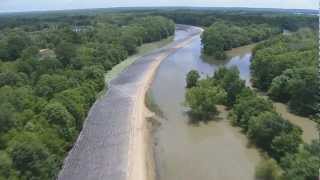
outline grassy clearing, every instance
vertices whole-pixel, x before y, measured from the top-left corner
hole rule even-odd
[[[143,45],[139,47],[138,46],[137,53],[129,57],[125,60],[115,66],[109,71],[106,73],[105,78],[105,83],[108,85],[112,79],[116,77],[118,75],[138,59],[144,55],[152,51],[162,47],[168,44],[173,41],[173,36],[172,36],[157,42],[143,44]]]

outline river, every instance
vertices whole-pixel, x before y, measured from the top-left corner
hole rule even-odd
[[[244,179],[249,180],[254,179],[255,168],[261,159],[261,155],[257,149],[253,147],[249,147],[248,141],[245,135],[241,133],[240,128],[232,127],[227,117],[227,111],[220,107],[221,112],[217,120],[198,124],[191,124],[184,108],[185,80],[186,74],[191,70],[196,70],[200,72],[202,77],[213,74],[215,70],[221,66],[237,66],[240,72],[240,77],[246,81],[246,85],[250,87],[250,65],[252,45],[234,49],[228,52],[230,58],[225,61],[204,61],[201,57],[201,40],[199,35],[186,47],[182,48],[162,62],[155,76],[155,78],[150,88],[150,93],[154,101],[162,113],[164,117],[159,120],[161,125],[154,131],[155,151],[155,155],[157,171],[157,178],[160,180],[225,180]],[[176,35],[175,39],[181,37],[180,33]]]
[[[185,113],[187,109],[183,106],[185,90],[185,77],[188,72],[193,69],[198,70],[202,76],[211,75],[220,66],[230,66],[234,65],[238,67],[241,73],[241,77],[247,80],[247,85],[249,82],[249,66],[251,55],[249,47],[245,52],[240,49],[233,52],[240,51],[234,57],[227,61],[221,62],[204,62],[201,58],[201,44],[199,36],[193,40],[189,46],[181,49],[171,56],[161,64],[156,75],[150,90],[151,95],[163,113],[165,118],[161,121],[161,125],[156,131],[154,135],[156,144],[155,150],[158,175],[158,179],[163,180],[193,180],[197,179],[206,180],[222,180],[245,179],[247,180],[254,179],[254,171],[256,166],[261,158],[258,151],[254,148],[249,148],[247,138],[240,131],[240,129],[231,126],[227,119],[227,112],[220,113],[220,120],[196,125],[189,123],[189,118]]]

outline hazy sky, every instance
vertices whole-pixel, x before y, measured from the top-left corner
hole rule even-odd
[[[318,9],[319,0],[0,0],[0,12],[24,11],[43,10],[75,9],[92,8],[120,7],[144,6],[194,6],[221,7],[252,7],[275,8],[298,9]]]

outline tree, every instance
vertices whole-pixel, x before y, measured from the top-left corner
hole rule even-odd
[[[8,153],[4,151],[0,151],[0,179],[2,180],[9,179],[11,175],[13,170],[12,169],[12,160]]]
[[[66,77],[62,75],[51,75],[45,74],[43,75],[42,75],[37,83],[36,88],[36,93],[40,96],[41,96],[45,97],[49,99],[53,97],[54,94],[62,91],[68,88],[70,88],[70,84],[71,85]]]
[[[71,43],[63,41],[59,43],[56,48],[55,51],[56,54],[58,59],[60,60],[63,65],[68,65],[70,63],[71,59],[75,57],[76,55],[76,50],[75,46]]]
[[[191,109],[191,114],[200,119],[201,120],[207,120],[207,119],[212,117],[217,114],[217,112],[216,105],[219,104],[223,103],[225,98],[226,98],[226,93],[219,87],[217,87],[207,88],[199,86],[201,87],[194,87],[187,90],[186,97],[186,103]]]
[[[319,98],[317,93],[319,85],[317,77],[318,73],[316,69],[318,56],[317,55],[318,50],[317,35],[316,31],[309,29],[302,29],[288,36],[286,35],[281,35],[270,39],[256,46],[251,65],[251,69],[253,77],[253,85],[259,89],[264,91],[268,91],[268,94],[272,99],[283,102],[288,103],[291,111],[300,115],[306,116],[315,115],[318,109],[317,104]]]
[[[54,99],[64,105],[68,111],[75,119],[75,128],[79,131],[81,130],[83,121],[85,117],[85,113],[86,113],[85,109],[89,109],[91,107],[85,106],[87,102],[85,101],[86,99],[85,97],[89,95],[83,94],[82,93],[80,88],[79,88],[76,89],[69,89],[62,92],[56,95]]]
[[[265,159],[260,162],[256,169],[255,176],[256,179],[259,180],[283,180],[283,173],[281,169],[277,163],[277,162],[272,159]]]
[[[291,110],[298,114],[304,115],[308,115],[315,114],[317,110],[317,103],[319,99],[318,93],[318,80],[317,75],[316,68],[299,68],[289,69],[284,71],[282,75],[276,77],[272,82],[269,92],[270,96],[274,99],[284,102],[289,102],[289,106]]]
[[[136,38],[131,32],[127,31],[128,32],[123,32],[123,33],[120,38],[120,42],[122,46],[126,49],[129,55],[131,55],[135,53],[139,42],[138,41]]]
[[[21,74],[13,72],[3,72],[5,73],[0,73],[0,87],[7,85],[12,86],[21,86],[25,81],[25,77],[22,72],[22,74]]]
[[[232,111],[233,123],[243,128],[245,132],[247,132],[250,119],[254,117],[259,115],[260,113],[273,110],[273,106],[271,102],[255,95],[243,96],[242,98],[240,94],[239,98],[234,106]]]
[[[50,103],[46,105],[43,111],[43,116],[47,119],[49,123],[56,126],[60,133],[62,137],[63,137],[68,141],[69,141],[73,140],[75,133],[75,121],[73,117],[67,110],[63,105],[57,102],[50,102]]]
[[[191,88],[196,86],[198,81],[200,77],[199,73],[197,72],[199,71],[194,70],[190,70],[192,71],[188,72],[186,80],[187,85],[186,86],[187,88]]]
[[[104,74],[114,66],[127,58],[128,54],[134,53],[136,48],[144,43],[163,39],[173,34],[175,30],[175,24],[167,18],[144,15],[120,14],[92,16],[82,15],[71,16],[65,14],[62,16],[22,18],[13,16],[0,19],[0,180],[39,180],[56,179],[62,163],[67,153],[72,147],[76,136],[80,131],[87,113],[96,99],[98,93],[105,87]],[[46,49],[40,53],[39,49]]]
[[[15,121],[14,113],[14,109],[12,105],[8,103],[2,103],[4,104],[0,104],[0,125],[1,123],[0,130],[0,136],[4,133],[8,131],[14,125]],[[0,138],[0,143],[1,141],[1,136]],[[1,148],[1,144],[0,146]]]
[[[273,112],[263,112],[257,116],[250,119],[248,129],[248,134],[249,138],[255,142],[258,146],[266,150],[273,157],[279,159],[286,153],[292,152],[293,153],[297,151],[299,145],[302,141],[300,135],[301,137],[302,131],[294,126],[286,120],[285,120],[279,115]]]
[[[239,70],[235,67],[233,67],[229,69],[225,68],[221,68],[217,71],[216,71],[214,75],[214,79],[217,80],[221,87],[225,90],[227,94],[227,98],[226,105],[230,107],[231,106],[233,106],[236,101],[236,97],[240,94],[245,87],[245,81],[240,79],[239,74]]]
[[[298,152],[298,147],[299,149],[300,144],[302,144],[302,140],[301,136],[302,134],[300,129],[295,128],[295,130],[293,130],[289,133],[283,133],[278,136],[277,136],[272,140],[271,149],[273,155],[272,155],[275,159],[279,160],[287,154],[293,154]]]
[[[289,154],[281,160],[281,165],[283,168],[285,172],[285,179],[300,180],[313,180],[318,178],[319,172],[320,162],[319,151],[313,152],[308,149],[308,147],[301,149],[298,153],[294,154]]]
[[[6,40],[5,49],[6,53],[4,55],[7,57],[3,57],[4,59],[11,60],[15,60],[20,57],[20,56],[22,52],[26,47],[30,45],[31,39],[30,41],[29,36],[27,36],[25,32],[21,31],[11,31],[7,36]]]
[[[291,97],[289,101],[289,105],[290,109],[299,114],[304,115],[313,115],[317,113],[318,111],[319,96],[318,91],[319,93],[319,84],[317,68],[316,69],[315,67],[311,68],[293,69],[294,76],[289,82],[288,84]]]
[[[206,28],[202,36],[203,51],[205,55],[213,56],[214,58],[219,60],[223,60],[227,58],[225,51],[237,47],[250,44],[251,43],[260,41],[268,38],[272,35],[280,33],[280,30],[276,27],[265,24],[261,24],[257,25],[253,23],[242,23],[245,25],[239,25],[239,23],[231,23],[226,20],[220,20],[213,23],[210,27]]]
[[[103,68],[104,67],[95,65],[96,66],[90,66],[83,68],[82,72],[86,80],[90,80],[94,82],[95,89],[98,91],[99,91],[103,88],[105,84],[104,83],[104,73]]]
[[[284,75],[280,75],[282,76],[278,76],[272,80],[272,83],[269,90],[268,89],[268,94],[272,99],[277,100],[283,102],[288,102],[288,101],[290,98],[290,94],[288,84],[289,77],[288,77]]]
[[[9,154],[12,158],[12,165],[19,173],[19,179],[45,179],[52,178],[50,173],[50,169],[57,165],[50,161],[50,154],[48,150],[40,141],[35,134],[26,132],[21,132],[15,136],[9,143],[8,150]]]

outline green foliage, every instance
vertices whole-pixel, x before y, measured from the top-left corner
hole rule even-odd
[[[187,90],[186,97],[186,103],[191,109],[191,114],[200,120],[208,120],[208,118],[212,118],[213,117],[218,113],[216,107],[217,104],[221,104],[223,103],[225,98],[226,98],[226,94],[222,88],[218,87],[204,87],[200,85],[199,87],[193,87]]]
[[[207,77],[207,79],[198,81],[198,73],[195,71],[191,71],[187,74],[186,81],[190,86],[187,86],[188,89],[186,95],[186,101],[187,105],[191,108],[191,113],[204,119],[209,118],[217,114],[217,110],[215,107],[216,104],[223,104],[231,106],[236,102],[236,96],[244,90],[245,86],[244,81],[239,78],[239,72],[237,68],[233,67],[229,69],[225,68],[221,68],[216,71],[212,77]]]
[[[224,21],[216,29],[220,36],[209,33],[214,27],[208,28],[205,45],[209,55],[213,50],[219,60],[225,56],[223,51],[229,48],[265,39],[269,33],[276,33],[279,27],[295,31],[299,27],[318,27],[317,18],[312,16],[268,14],[236,12],[228,14],[219,12],[171,11],[165,11],[145,12],[101,13],[91,13],[83,15],[76,14],[56,13],[31,15],[30,17],[4,16],[0,17],[0,172],[0,179],[31,179],[36,180],[55,179],[65,155],[72,145],[77,132],[81,130],[83,121],[98,92],[104,88],[104,73],[125,59],[129,55],[135,52],[136,48],[143,43],[159,40],[174,34],[175,27],[174,22],[160,16],[166,16],[178,23],[208,26],[217,21]],[[256,97],[252,91],[242,87],[242,82],[236,77],[237,73],[232,71],[216,79],[200,80],[189,94],[195,110],[208,116],[216,114],[215,104],[222,103],[238,108],[233,113],[234,121],[242,127],[247,127],[251,116],[258,116],[260,112],[270,111],[271,107],[268,102]],[[262,43],[255,51],[255,59],[261,57],[261,63],[257,60],[257,66],[262,73],[255,77],[256,84],[265,83],[266,91],[273,82],[274,77],[281,75],[288,68],[294,67],[315,66],[315,60],[317,50],[310,48],[317,44],[316,39],[308,30],[304,30],[291,41],[289,37],[283,37]],[[299,133],[281,134],[273,139],[271,149],[273,153],[281,155],[289,151],[289,161],[283,160],[287,179],[309,179],[315,177],[319,149],[317,145],[313,145],[294,155],[290,150],[296,147],[293,141]],[[307,99],[297,98],[297,103],[289,97],[301,97],[303,89],[296,88],[297,91],[290,91],[286,100],[290,102],[292,108],[300,106],[306,108],[299,101],[305,104],[313,104]],[[300,75],[296,77],[290,75],[290,79],[297,79],[300,83],[292,83],[292,87],[306,86],[313,91],[313,86],[304,80],[313,80],[310,73],[303,75],[305,71],[296,70]],[[278,80],[280,84],[275,83],[273,93],[276,99],[286,92],[283,80]],[[264,59],[271,53],[270,59],[281,59],[281,63],[270,63],[269,59]],[[215,38],[220,44],[210,41]],[[301,57],[305,57],[305,61],[300,61]],[[271,51],[269,46],[274,45]]]
[[[303,132],[299,128],[292,125],[292,124],[285,120],[279,115],[273,112],[263,112],[257,116],[253,117],[249,120],[248,133],[249,138],[257,145],[268,152],[272,157],[278,160],[282,157],[287,153],[293,153],[297,152],[299,146],[302,142],[301,136]]]
[[[225,21],[218,21],[213,24],[208,28],[206,28],[202,36],[203,52],[207,55],[212,56],[216,59],[226,59],[226,55],[224,51],[233,48],[245,45],[263,40],[268,38],[272,35],[274,35],[281,32],[278,28],[270,26],[266,24],[262,24],[256,25],[255,24],[249,25],[239,26],[232,23],[228,23]]]
[[[190,70],[192,71],[188,72],[186,79],[186,85],[187,83],[186,87],[188,88],[191,88],[196,86],[198,81],[200,77],[199,73],[195,70]]]
[[[96,99],[93,97],[87,97],[91,95],[90,94],[86,94],[79,88],[75,89],[69,89],[64,91],[60,93],[55,96],[55,100],[63,104],[72,115],[75,119],[76,129],[80,131],[82,126],[83,121],[85,117],[86,109],[89,109],[91,104],[93,103],[93,99]],[[92,91],[94,92],[93,88]]]
[[[54,161],[55,157],[50,155],[48,149],[44,146],[36,135],[31,133],[20,132],[10,141],[7,149],[12,159],[12,166],[17,170],[19,179],[49,179],[55,176],[49,171],[56,169],[56,166],[58,166],[57,162]]]
[[[97,94],[105,88],[104,74],[114,66],[126,59],[130,55],[143,43],[162,39],[172,35],[175,29],[174,22],[165,18],[156,16],[144,17],[139,17],[128,15],[121,15],[122,18],[103,15],[111,19],[107,20],[96,16],[90,16],[90,20],[86,21],[85,15],[76,22],[71,22],[73,18],[61,16],[47,19],[43,21],[42,17],[35,17],[32,23],[27,26],[9,26],[10,22],[5,25],[6,29],[0,29],[0,153],[0,180],[16,180],[20,179],[27,180],[40,180],[55,179],[61,167],[63,159],[72,146],[76,137],[81,130],[83,122],[90,108],[95,101]],[[43,22],[35,25],[37,20]],[[26,23],[31,19],[25,19]]]
[[[30,41],[29,35],[28,37],[25,32],[21,31],[10,31],[2,41],[0,41],[0,49],[1,47],[0,55],[0,59],[11,60],[11,61],[16,59],[20,57],[24,49],[27,48],[28,44]]]
[[[0,125],[1,123],[0,130],[0,135],[8,131],[14,125],[15,121],[14,113],[14,109],[12,105],[8,103],[2,103],[4,104],[0,104]],[[0,141],[1,143],[1,139]]]
[[[8,153],[4,151],[0,151],[0,175],[1,173],[0,180],[2,176],[3,179],[5,179],[9,178],[11,173],[9,172],[12,171],[12,161]]]
[[[237,8],[233,9],[219,8],[200,8],[202,9],[194,8],[180,9],[174,8],[170,9],[166,8],[165,10],[158,10],[155,14],[164,16],[174,20],[178,24],[186,24],[198,26],[209,26],[213,23],[219,21],[224,21],[241,26],[242,25],[250,24],[254,23],[258,25],[265,24],[276,26],[282,29],[286,29],[290,31],[295,31],[299,28],[303,27],[318,28],[318,17],[315,15],[306,15],[296,14],[296,15],[289,11],[285,12],[281,10],[280,12],[276,10],[265,10],[261,9],[257,10],[254,9],[250,10],[246,9],[246,10]]]
[[[289,154],[284,158],[281,161],[281,165],[283,168],[285,172],[285,179],[296,180],[313,180],[318,178],[320,163],[320,156],[319,152],[320,148],[320,141],[318,140],[311,143],[313,144],[310,145],[305,145],[305,147],[301,149],[298,153],[294,154]]]
[[[287,154],[292,154],[297,153],[299,147],[302,142],[302,137],[301,139],[302,131],[298,128],[297,127],[287,132],[283,132],[278,136],[274,137],[273,141],[272,139],[271,149],[272,155],[274,158],[279,160],[279,159]]]
[[[50,102],[52,103],[48,103],[43,110],[43,116],[47,119],[49,123],[55,126],[56,126],[62,137],[69,141],[73,140],[75,133],[75,121],[73,117],[63,105],[57,102]]]
[[[244,133],[246,133],[251,142],[263,150],[272,158],[277,161],[271,159],[262,162],[256,169],[256,179],[278,180],[285,179],[288,177],[293,177],[287,169],[288,165],[281,164],[280,168],[276,162],[289,161],[286,163],[291,163],[300,149],[302,142],[302,130],[288,121],[284,119],[274,111],[272,102],[269,100],[259,96],[250,89],[245,87],[244,82],[239,77],[239,71],[235,68],[220,68],[215,72],[214,76],[201,80],[193,87],[187,90],[186,97],[186,103],[191,109],[191,113],[207,119],[218,113],[215,105],[222,102],[226,104],[231,108],[230,116],[233,124],[241,127]],[[314,145],[308,150],[319,154],[320,146]],[[314,172],[309,172],[313,175],[314,175]],[[315,168],[312,164],[311,168]],[[284,171],[280,170],[284,167]]]
[[[266,41],[257,46],[254,52],[254,57],[252,61],[251,68],[253,76],[253,85],[262,90],[267,91],[272,99],[283,102],[288,103],[291,110],[296,113],[302,115],[315,115],[317,111],[317,103],[319,99],[317,91],[318,92],[319,83],[317,79],[317,53],[318,55],[317,33],[309,29],[300,29],[299,31],[290,35],[281,35]]]
[[[239,126],[243,128],[245,132],[247,132],[250,118],[257,116],[261,113],[268,111],[272,111],[273,107],[271,102],[261,97],[255,96],[257,95],[242,96],[242,93],[238,98],[236,103],[233,107],[233,109],[231,113],[233,117],[232,121],[233,121],[234,124]]]
[[[2,72],[4,73],[0,73],[0,87],[7,85],[12,86],[20,86],[24,84],[25,82],[25,78],[26,78],[23,73],[19,73],[19,74],[11,72]]]
[[[231,106],[236,102],[236,98],[238,94],[242,92],[242,91],[245,87],[245,81],[240,79],[239,75],[239,71],[236,67],[232,67],[228,69],[226,68],[221,68],[216,71],[213,78],[220,84],[222,88],[226,91],[227,95],[226,105],[230,107]]]
[[[58,44],[55,50],[57,57],[61,62],[61,63],[65,65],[69,64],[71,60],[76,54],[75,48],[73,44],[68,42],[64,42],[64,41]]]
[[[45,74],[41,76],[35,88],[36,94],[42,97],[51,98],[52,98],[53,94],[60,92],[68,88],[70,88],[70,84],[67,78],[67,77],[60,75],[51,75]]]
[[[283,180],[283,173],[281,169],[277,163],[277,162],[272,159],[263,159],[256,168],[255,176],[256,180]]]
[[[273,99],[278,100],[284,102],[289,102],[289,107],[295,112],[304,115],[316,114],[317,110],[317,103],[319,100],[318,93],[317,95],[319,85],[316,68],[299,68],[289,69],[284,71],[282,75],[276,77],[272,82],[271,86],[269,90],[269,94]]]

